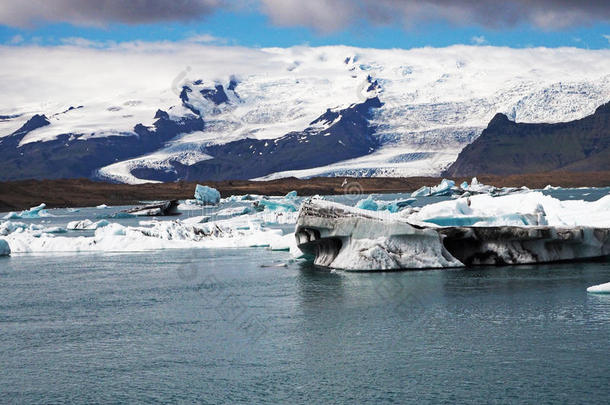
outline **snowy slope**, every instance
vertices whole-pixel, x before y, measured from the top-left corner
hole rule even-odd
[[[0,102],[0,139],[12,133],[35,114],[45,114],[51,124],[30,132],[20,141],[19,146],[56,140],[60,134],[80,134],[80,141],[109,136],[135,136],[135,125],[152,126],[157,109],[167,111],[172,119],[199,114],[205,122],[204,130],[176,136],[159,150],[100,168],[98,176],[126,182],[148,181],[133,175],[132,171],[148,169],[172,171],[176,164],[188,166],[211,158],[205,147],[246,139],[277,139],[291,132],[305,130],[329,109],[338,111],[377,95],[384,106],[375,110],[371,123],[381,146],[371,154],[322,166],[293,171],[279,170],[264,177],[331,175],[435,175],[453,162],[462,148],[476,138],[494,115],[500,111],[520,122],[553,122],[573,120],[591,114],[597,106],[610,100],[610,50],[593,51],[569,48],[551,49],[542,48],[522,49],[464,46],[402,50],[361,49],[341,46],[313,48],[307,47],[260,49],[208,46],[186,43],[129,43],[100,49],[69,46],[53,47],[0,47],[3,64],[0,82],[4,92]],[[333,122],[318,122],[317,126],[330,127]],[[372,81],[379,85],[371,89]],[[219,87],[226,97],[218,94]]]

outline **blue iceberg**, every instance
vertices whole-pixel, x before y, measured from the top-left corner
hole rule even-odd
[[[204,186],[197,184],[194,196],[196,200],[199,205],[217,205],[220,201],[221,196],[219,192],[215,189],[207,186]]]
[[[19,213],[13,212],[8,213],[3,219],[29,219],[36,218],[52,216],[45,210],[46,204],[43,203],[38,206],[33,207],[28,210],[23,211]]]
[[[6,256],[10,255],[11,251],[9,246],[7,242],[4,239],[0,239],[0,256]]]
[[[377,211],[379,210],[379,206],[375,200],[373,200],[372,196],[369,196],[368,198],[361,200],[356,204],[356,208],[373,211]]]

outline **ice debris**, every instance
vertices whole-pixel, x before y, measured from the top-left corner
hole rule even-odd
[[[219,192],[215,189],[210,187],[197,184],[196,187],[194,196],[196,200],[199,205],[217,205],[220,201],[221,196]]]
[[[95,207],[98,209],[108,209],[109,207],[109,206],[105,204],[102,204]]]

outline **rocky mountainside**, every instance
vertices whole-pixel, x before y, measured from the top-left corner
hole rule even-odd
[[[601,106],[591,115],[579,120],[552,124],[533,124],[515,123],[503,114],[497,114],[478,138],[460,153],[457,160],[443,173],[448,176],[465,176],[487,174],[506,175],[560,170],[565,171],[597,171],[610,170],[610,102]]]
[[[0,47],[4,75],[0,75],[0,181],[34,178],[87,178],[132,183],[184,180],[237,179],[273,179],[285,177],[338,176],[437,176],[454,162],[461,150],[477,138],[495,114],[502,113],[515,122],[553,123],[580,119],[594,112],[596,107],[608,101],[610,90],[610,51],[573,49],[519,49],[465,46],[403,50],[375,50],[339,46],[256,49],[177,43],[169,46],[141,43],[136,46],[120,45],[103,48],[62,47]],[[24,63],[34,54],[43,65]]]

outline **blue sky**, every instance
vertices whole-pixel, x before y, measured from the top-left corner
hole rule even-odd
[[[66,38],[83,38],[93,41],[177,41],[199,35],[208,35],[218,38],[218,43],[222,44],[258,47],[306,45],[316,46],[341,44],[363,47],[388,48],[409,48],[427,46],[441,47],[456,44],[485,44],[498,46],[523,47],[543,46],[550,47],[569,46],[593,49],[610,48],[610,23],[594,21],[562,27],[558,29],[540,28],[523,21],[509,27],[489,28],[477,23],[458,24],[441,21],[424,22],[407,27],[395,21],[384,24],[374,24],[366,20],[324,32],[304,24],[275,24],[269,16],[257,11],[232,11],[220,10],[188,22],[178,21],[168,22],[164,21],[139,24],[124,24],[111,21],[101,26],[50,21],[37,23],[23,27],[17,26],[0,25],[0,44],[23,45],[34,43],[45,45],[59,44]]]

